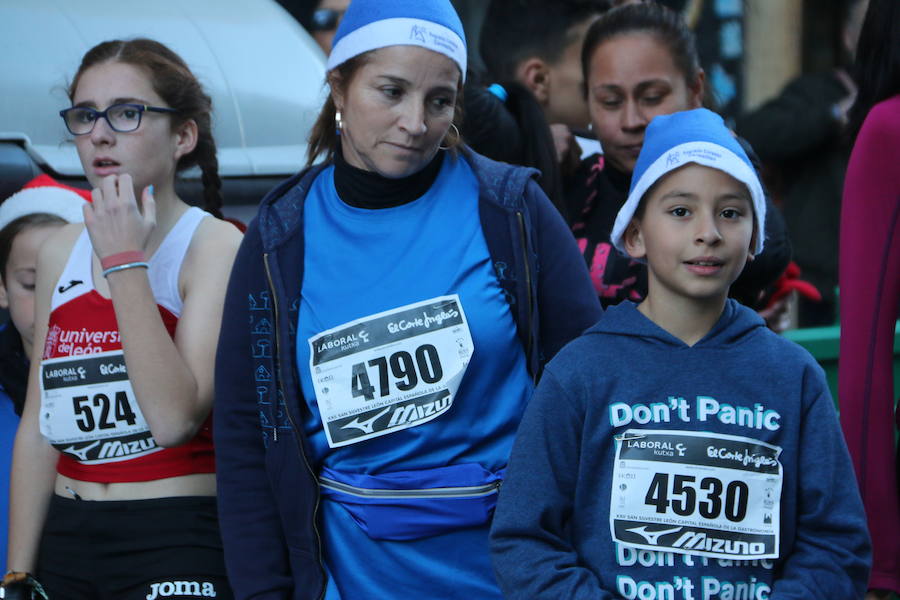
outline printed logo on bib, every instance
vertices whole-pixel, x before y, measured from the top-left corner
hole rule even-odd
[[[408,305],[352,321],[309,338],[310,352],[310,368],[317,401],[329,446],[338,447],[356,443],[426,423],[449,411],[472,354],[474,345],[458,295],[450,295]]]
[[[41,410],[39,418],[41,432],[56,449],[74,459],[87,464],[97,464],[120,461],[145,455],[161,450],[157,445],[134,397],[122,350],[84,356],[44,359],[41,366]]]
[[[705,432],[630,429],[616,436],[616,453],[610,501],[610,526],[613,539],[631,547],[738,560],[777,558],[779,554],[780,501],[782,482],[781,448],[752,438]]]

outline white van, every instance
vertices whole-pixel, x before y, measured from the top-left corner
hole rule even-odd
[[[65,90],[86,51],[103,40],[142,37],[154,38],[170,47],[184,59],[213,98],[214,128],[227,215],[248,221],[261,197],[277,182],[299,170],[305,162],[307,136],[325,97],[325,57],[310,37],[294,19],[273,0],[76,0],[0,0],[0,200],[5,199],[31,178],[43,172],[73,185],[88,188],[75,148],[58,112],[70,105]],[[199,170],[186,172],[178,192],[189,202],[200,199]]]

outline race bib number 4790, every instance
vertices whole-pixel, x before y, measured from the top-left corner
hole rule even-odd
[[[311,375],[329,447],[345,446],[424,424],[449,411],[474,349],[470,331],[458,295],[450,295],[408,305],[352,321],[309,338]]]
[[[752,438],[707,432],[629,429],[616,437],[616,453],[611,490],[610,526],[613,539],[624,544],[640,548],[739,560],[779,557],[780,501],[782,482],[781,448]]]

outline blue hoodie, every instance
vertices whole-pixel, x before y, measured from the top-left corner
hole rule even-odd
[[[599,323],[565,348],[548,365],[520,427],[492,527],[492,552],[497,578],[507,598],[734,600],[849,599],[863,597],[871,559],[865,518],[847,452],[823,373],[807,351],[769,331],[755,313],[730,300],[718,322],[704,338],[690,347],[655,324],[628,302],[609,309]]]

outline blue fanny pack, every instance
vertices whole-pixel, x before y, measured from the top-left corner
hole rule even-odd
[[[483,525],[491,519],[496,504],[504,470],[493,473],[476,464],[460,464],[424,470],[395,472],[378,475],[348,474],[323,467],[319,479],[323,497],[341,504],[351,515],[356,522],[373,540],[409,540],[432,536],[458,529]]]

